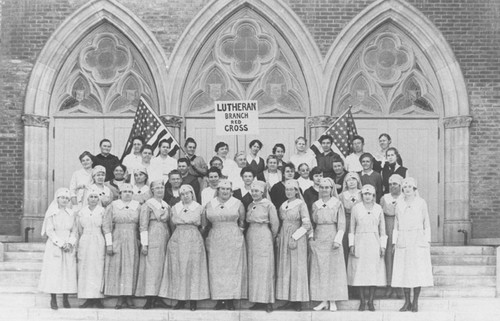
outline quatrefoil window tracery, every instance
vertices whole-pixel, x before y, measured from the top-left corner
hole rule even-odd
[[[109,34],[104,34],[94,40],[93,44],[82,52],[80,61],[83,68],[87,71],[91,73],[92,77],[97,83],[104,84],[111,84],[117,80],[128,68],[131,62],[129,50],[125,46],[121,45],[113,35]]]
[[[368,46],[364,52],[362,61],[371,76],[384,85],[392,85],[399,81],[402,74],[410,69],[413,64],[413,60],[412,51],[401,43],[401,40],[388,33],[384,33],[377,37],[372,45]]]
[[[229,66],[231,73],[236,77],[240,79],[251,79],[256,77],[263,70],[263,66],[269,64],[274,58],[276,51],[276,44],[274,38],[262,32],[259,26],[246,19],[234,25],[231,32],[219,38],[217,47],[218,49],[218,57],[224,65]]]

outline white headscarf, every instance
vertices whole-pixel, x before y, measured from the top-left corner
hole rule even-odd
[[[57,199],[62,196],[66,196],[69,200],[70,196],[70,192],[68,188],[59,188],[56,192],[53,200],[46,211],[41,231],[41,236],[45,236],[46,234],[46,223],[48,218],[57,214],[60,210],[58,204]],[[72,212],[70,208],[71,204],[69,201],[68,204],[64,210],[71,214]]]

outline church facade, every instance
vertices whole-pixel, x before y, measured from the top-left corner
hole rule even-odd
[[[388,132],[403,158],[404,164],[419,183],[419,191],[429,204],[433,242],[441,244],[463,244],[463,231],[478,242],[495,243],[500,240],[500,201],[495,192],[499,190],[500,136],[500,2],[493,0],[318,0],[151,0],[42,0],[2,0],[0,4],[1,29],[0,70],[0,145],[3,151],[0,155],[0,235],[23,235],[25,227],[34,227],[36,236],[45,211],[56,188],[68,185],[72,173],[80,167],[78,156],[85,149],[97,155],[99,140],[109,138],[113,143],[113,154],[120,156],[126,143],[140,95],[144,95],[182,144],[188,136],[198,140],[198,153],[206,159],[213,155],[213,147],[219,141],[227,141],[231,153],[247,149],[251,139],[259,138],[265,143],[261,155],[268,156],[274,143],[283,143],[287,150],[285,158],[293,153],[294,141],[299,135],[314,141],[350,105],[358,131],[366,140],[365,151],[377,152],[379,134]],[[219,100],[258,100],[260,134],[256,136],[215,136],[214,102]]]

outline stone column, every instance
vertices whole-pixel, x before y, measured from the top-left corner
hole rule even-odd
[[[471,223],[469,211],[469,168],[470,164],[469,157],[469,129],[472,118],[471,116],[456,116],[452,117],[444,118],[443,122],[444,126],[444,137],[445,141],[444,162],[445,173],[444,178],[445,199],[444,220],[444,241],[445,245],[463,245],[463,234],[457,231],[462,229],[467,231],[470,239],[471,233]]]
[[[40,233],[45,212],[48,206],[48,181],[49,177],[48,168],[48,131],[50,119],[46,116],[26,114],[21,117],[24,123],[24,204],[20,235],[24,236],[24,231],[26,227],[31,227],[35,229],[30,233],[30,240],[42,240]]]
[[[335,117],[328,115],[320,115],[316,116],[311,116],[307,118],[308,129],[309,135],[308,139],[309,139],[311,144],[320,137],[321,134],[326,131],[331,124],[335,121],[336,117]]]
[[[173,115],[160,115],[161,120],[162,120],[167,127],[175,138],[181,145],[181,147],[183,143],[183,139],[181,142],[181,135],[182,129],[183,119],[181,116]]]

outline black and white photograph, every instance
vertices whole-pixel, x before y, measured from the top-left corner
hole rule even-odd
[[[295,321],[500,321],[500,125],[500,0],[0,0],[0,287],[0,319],[8,321],[94,320],[175,321]]]

